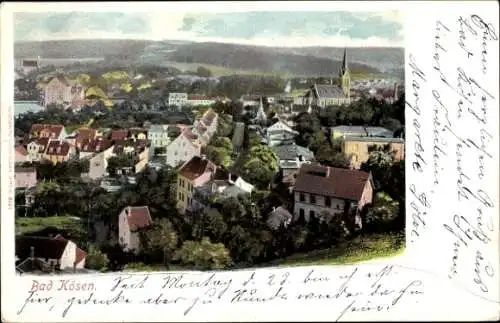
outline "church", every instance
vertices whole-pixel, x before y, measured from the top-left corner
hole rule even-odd
[[[330,80],[330,84],[313,84],[304,96],[304,104],[309,106],[310,111],[312,106],[317,106],[323,108],[327,106],[337,105],[350,104],[351,100],[350,95],[350,74],[348,66],[346,49],[344,49],[343,60],[340,68],[339,83],[341,84],[334,84],[333,80]]]

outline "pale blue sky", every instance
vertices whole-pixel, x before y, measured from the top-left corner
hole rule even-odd
[[[285,46],[304,45],[343,46],[402,46],[403,25],[399,15],[394,12],[374,13],[337,11],[331,12],[274,12],[203,13],[187,13],[179,14],[116,12],[79,12],[15,13],[14,41],[90,38],[171,39],[199,41],[215,41],[264,45],[268,44]]]

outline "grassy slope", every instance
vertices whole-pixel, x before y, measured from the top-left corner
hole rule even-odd
[[[52,217],[36,217],[16,218],[15,223],[16,229],[16,233],[22,234],[35,232],[39,231],[48,227],[54,227],[61,230],[72,230],[79,227],[79,223],[81,220],[74,218],[66,216],[56,216]]]
[[[268,264],[271,266],[290,266],[313,265],[326,265],[351,264],[381,258],[391,257],[402,254],[404,250],[404,242],[399,244],[395,241],[404,241],[404,237],[402,238],[391,235],[368,235],[359,237],[348,243],[329,249],[315,251],[304,254],[296,254],[284,259],[274,261]]]

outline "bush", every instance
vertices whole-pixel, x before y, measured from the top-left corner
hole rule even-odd
[[[87,257],[86,262],[86,267],[90,269],[104,271],[106,270],[109,262],[107,255],[103,253],[99,250],[93,246],[90,246]]]

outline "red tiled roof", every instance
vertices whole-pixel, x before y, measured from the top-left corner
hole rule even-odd
[[[95,138],[97,134],[97,130],[92,128],[80,128],[78,131],[77,137],[76,137],[78,142],[79,140],[80,142],[87,139],[93,139]]]
[[[366,183],[369,179],[369,173],[361,171],[329,167],[316,164],[303,164],[296,179],[294,190],[298,192],[302,192],[339,198],[354,201],[359,201],[363,192]]]
[[[70,147],[70,145],[66,142],[61,142],[57,140],[55,141],[51,141],[48,146],[45,153],[48,155],[57,156],[65,156],[69,153]]]
[[[28,153],[24,146],[20,145],[17,145],[15,149],[17,153],[22,154],[20,155],[26,156]]]
[[[194,134],[190,128],[184,128],[181,133],[181,135],[185,136],[186,138],[190,140],[194,140],[198,139],[198,137],[195,133]]]
[[[81,262],[82,260],[86,258],[87,254],[86,252],[81,249],[77,246],[76,247],[76,252],[75,259],[74,263],[77,264]],[[56,240],[68,243],[68,240],[63,237],[63,236],[59,234],[54,237],[54,240]]]
[[[131,231],[135,231],[141,228],[145,228],[152,225],[152,219],[150,215],[149,208],[146,206],[138,206],[134,207],[128,206],[123,210],[126,212],[129,227]]]
[[[50,133],[51,137],[54,138],[59,137],[64,127],[63,125],[59,125],[39,124],[33,124],[30,131],[30,135],[35,136],[40,136],[41,131]]]
[[[216,167],[214,163],[207,159],[198,156],[194,156],[191,160],[184,164],[179,171],[180,175],[190,180],[194,180],[207,171],[214,172],[216,171]]]
[[[90,140],[85,140],[81,145],[80,152],[91,153],[96,153],[101,152],[110,148],[113,144],[112,140],[106,139],[92,139]]]
[[[116,131],[112,131],[111,135],[111,139],[114,140],[123,140],[127,139],[129,132],[128,130],[114,130]]]

